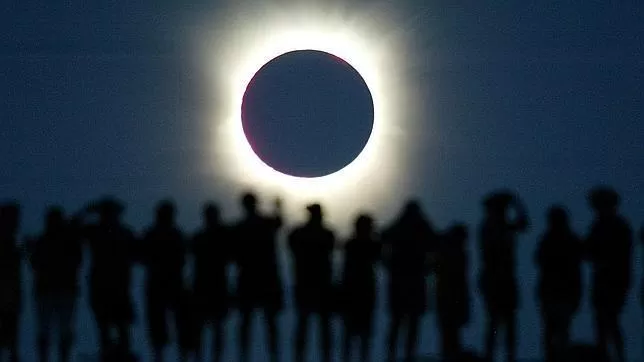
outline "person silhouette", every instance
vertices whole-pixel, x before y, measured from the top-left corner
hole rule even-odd
[[[132,231],[122,223],[121,216],[125,208],[121,202],[110,196],[89,205],[73,217],[72,223],[77,231],[88,243],[92,260],[89,275],[89,303],[94,315],[99,331],[101,360],[105,361],[134,359],[130,346],[130,327],[134,319],[134,311],[130,293],[131,281],[131,270],[134,259],[133,249],[135,241],[135,237]],[[87,218],[96,214],[99,218],[96,223],[87,222]],[[117,340],[113,341],[112,335],[115,330],[117,335]]]
[[[335,245],[335,237],[332,231],[324,225],[322,207],[318,204],[313,204],[306,207],[309,213],[309,219],[305,224],[294,229],[288,237],[288,245],[290,249],[294,266],[295,292],[295,301],[297,312],[297,323],[295,334],[296,361],[303,362],[305,358],[307,332],[311,316],[318,314],[322,343],[322,353],[323,361],[329,362],[331,357],[331,323],[330,316],[332,307],[331,302],[333,295],[331,255]]]
[[[222,224],[218,207],[213,203],[209,203],[204,206],[203,213],[203,228],[197,232],[193,239],[192,246],[192,252],[195,264],[194,296],[196,305],[199,310],[198,327],[199,346],[201,346],[201,337],[206,326],[210,324],[213,328],[213,361],[220,361],[223,347],[223,327],[230,303],[227,274],[227,267],[232,258],[230,241],[230,228]]]
[[[146,278],[145,295],[147,328],[152,346],[155,361],[162,361],[164,348],[168,342],[168,316],[172,315],[175,321],[174,325],[178,327],[177,310],[183,286],[183,270],[185,262],[185,239],[183,234],[176,224],[176,210],[174,205],[171,201],[163,200],[156,207],[154,224],[146,231],[142,241],[140,252],[141,261],[146,269]]]
[[[485,215],[480,230],[480,249],[482,253],[482,268],[480,276],[480,286],[488,318],[486,327],[485,352],[485,358],[489,361],[493,360],[495,339],[499,328],[505,326],[507,361],[516,361],[516,347],[515,343],[516,321],[515,315],[519,302],[515,267],[516,269],[516,234],[526,231],[529,223],[525,208],[519,198],[508,192],[497,192],[491,194],[484,199]],[[513,205],[516,213],[516,220],[512,221],[508,220],[508,211]]]
[[[437,310],[439,326],[441,333],[441,352],[445,361],[460,361],[463,355],[460,339],[460,329],[469,321],[470,303],[468,280],[468,262],[466,244],[468,237],[468,230],[464,224],[457,223],[450,227],[446,234],[442,236],[437,259]]]
[[[42,235],[30,243],[29,253],[34,279],[35,301],[37,306],[38,328],[38,353],[40,362],[49,360],[50,336],[53,329],[58,331],[60,360],[67,361],[71,359],[70,353],[73,340],[73,320],[75,307],[79,292],[78,275],[82,260],[82,240],[72,229],[70,222],[66,220],[63,210],[59,207],[51,207],[47,212],[45,226]]]
[[[567,361],[570,348],[569,331],[573,316],[579,305],[582,291],[581,278],[582,246],[580,238],[571,230],[567,211],[563,206],[555,205],[550,208],[547,215],[548,223],[547,229],[540,239],[535,258],[540,274],[537,293],[539,298],[543,322],[543,339],[546,361]]]
[[[268,329],[269,353],[272,361],[278,361],[278,342],[277,317],[283,306],[282,284],[277,259],[277,234],[282,224],[281,209],[281,202],[277,200],[275,206],[275,214],[271,216],[262,216],[257,209],[257,200],[255,194],[247,193],[242,196],[242,205],[245,215],[233,228],[233,239],[235,251],[235,261],[238,269],[237,288],[237,301],[241,316],[240,337],[240,361],[244,362],[249,360],[251,318],[254,311],[259,308],[263,313],[264,320]]]
[[[620,200],[619,196],[613,189],[606,187],[596,187],[589,192],[589,202],[595,213],[595,217],[586,240],[588,257],[592,265],[592,302],[594,310],[598,345],[604,351],[608,351],[609,342],[613,342],[619,362],[625,361],[623,337],[619,323],[619,317],[626,301],[631,284],[632,250],[632,230],[627,221],[619,214],[618,209]]]
[[[361,354],[361,360],[365,362],[370,360],[371,339],[373,334],[373,316],[375,307],[376,291],[376,282],[375,267],[381,256],[382,246],[376,239],[373,219],[369,215],[363,214],[356,219],[353,236],[344,244],[344,262],[340,287],[341,303],[341,309],[344,325],[344,357],[346,361],[350,361],[352,342],[358,340]]]
[[[20,226],[20,206],[15,203],[8,203],[0,205],[0,348],[8,351],[10,361],[14,362],[19,360],[18,339],[18,335],[19,317],[21,313],[22,297],[21,253],[17,246],[18,238],[17,234]]]
[[[406,360],[410,360],[415,357],[417,345],[419,322],[427,307],[427,295],[426,280],[428,265],[432,254],[436,251],[437,238],[432,226],[423,213],[418,202],[413,200],[406,204],[400,217],[382,233],[385,262],[388,268],[389,278],[388,282],[389,306],[391,317],[389,326],[388,347],[388,357],[390,361],[395,360],[398,341],[404,322],[406,322],[407,330],[405,353]]]

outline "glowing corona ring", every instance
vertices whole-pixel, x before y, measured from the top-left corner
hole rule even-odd
[[[221,19],[210,19],[210,34],[199,36],[208,38],[209,44],[198,44],[202,51],[207,50],[202,59],[204,68],[210,71],[213,101],[209,102],[212,107],[207,116],[206,142],[212,145],[212,151],[204,161],[215,177],[223,177],[238,188],[253,187],[264,193],[283,196],[284,200],[298,202],[321,201],[327,209],[371,209],[397,195],[396,187],[403,183],[410,157],[406,137],[414,132],[405,125],[416,112],[416,102],[406,88],[411,82],[408,78],[408,61],[405,57],[405,42],[390,24],[395,23],[387,18],[393,11],[380,10],[379,14],[348,8],[347,4],[324,9],[322,0],[317,6],[310,2],[285,11],[283,6],[264,1],[253,4],[232,5],[228,10],[220,9]],[[247,86],[255,74],[264,64],[285,53],[296,50],[316,50],[332,54],[346,61],[360,73],[371,92],[374,109],[373,127],[370,139],[358,157],[346,167],[332,174],[315,178],[298,178],[275,171],[264,163],[253,151],[244,134],[241,118],[242,101]]]

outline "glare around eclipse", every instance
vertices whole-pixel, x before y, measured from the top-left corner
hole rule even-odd
[[[295,7],[268,1],[245,3],[220,11],[220,17],[213,19],[209,34],[200,34],[208,40],[202,47],[202,66],[209,72],[212,96],[211,111],[205,132],[211,140],[212,150],[205,161],[215,177],[223,177],[242,189],[249,186],[265,194],[279,195],[287,201],[298,202],[320,201],[328,209],[358,209],[370,210],[396,195],[396,188],[408,172],[410,155],[405,144],[406,135],[414,132],[408,126],[409,115],[415,112],[415,102],[406,87],[414,81],[408,78],[409,59],[406,55],[405,40],[396,29],[388,11],[374,11],[324,2],[320,0],[303,3]],[[248,83],[262,66],[279,55],[295,50],[319,50],[341,57],[360,73],[372,93],[374,108],[374,125],[370,139],[361,154],[351,163],[337,172],[319,178],[299,178],[281,173],[269,167],[255,154],[247,141],[242,127],[241,116],[242,99]]]

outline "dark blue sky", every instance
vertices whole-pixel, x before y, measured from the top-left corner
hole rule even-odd
[[[500,5],[436,6],[420,1],[407,1],[400,9],[402,22],[392,32],[410,34],[414,84],[430,113],[414,133],[431,132],[432,138],[411,146],[421,148],[423,171],[417,178],[434,199],[444,200],[438,218],[454,218],[491,186],[512,185],[534,200],[561,200],[582,208],[584,188],[598,182],[609,182],[628,195],[625,206],[634,219],[643,205],[635,191],[644,176],[644,158],[640,156],[644,132],[642,117],[642,9],[635,5],[533,3]],[[202,99],[200,75],[188,58],[188,33],[194,13],[217,12],[216,1],[186,6],[166,2],[91,6],[70,3],[64,6],[35,1],[5,4],[0,27],[1,103],[2,195],[16,197],[32,205],[58,200],[73,206],[97,193],[114,191],[139,204],[171,192],[183,200],[198,201],[209,193],[208,187],[199,183],[199,163],[209,148],[197,135],[201,129],[198,106]],[[466,194],[468,203],[456,202]]]
[[[423,0],[399,1],[401,23],[392,31],[412,40],[409,55],[415,90],[430,111],[425,119],[414,120],[418,142],[410,146],[419,153],[419,167],[412,169],[413,187],[425,201],[429,213],[441,228],[456,218],[476,226],[480,218],[480,198],[491,189],[502,186],[515,187],[524,198],[533,219],[533,231],[522,239],[520,272],[526,282],[525,299],[530,298],[535,275],[530,262],[537,235],[542,228],[545,208],[554,201],[569,205],[576,230],[585,232],[591,216],[584,197],[588,188],[598,183],[612,184],[624,195],[623,211],[635,226],[644,221],[644,196],[639,189],[644,182],[644,88],[644,11],[639,2],[529,1],[498,4],[468,0],[467,5],[441,5]],[[204,86],[188,55],[189,31],[194,14],[217,13],[217,1],[204,1],[186,5],[166,0],[95,4],[76,2],[17,1],[7,2],[0,7],[0,199],[17,198],[25,207],[25,232],[36,232],[44,206],[55,201],[73,209],[101,193],[114,193],[131,202],[127,218],[138,229],[150,221],[155,200],[173,194],[182,209],[181,220],[188,228],[196,226],[199,202],[207,198],[230,199],[227,193],[219,194],[203,175],[200,162],[211,147],[198,136],[202,128],[199,111]],[[640,333],[629,341],[635,347],[641,335],[641,315],[633,299],[625,317],[630,333]],[[538,327],[533,302],[527,301],[522,310],[523,328]],[[576,325],[576,332],[588,339],[589,316]],[[522,342],[528,357],[537,348],[535,335]],[[374,9],[374,2],[363,1],[365,11]],[[637,347],[631,354],[642,355]]]

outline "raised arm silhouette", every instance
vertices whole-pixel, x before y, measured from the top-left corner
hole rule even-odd
[[[376,238],[373,218],[364,214],[357,218],[352,236],[344,246],[344,262],[340,287],[341,303],[341,312],[344,324],[344,342],[343,355],[346,361],[351,360],[351,352],[352,342],[357,341],[359,344],[361,361],[365,362],[370,360],[371,341],[373,333],[373,323],[376,295],[376,282],[375,267],[381,256],[382,248],[380,243]]]
[[[492,362],[494,356],[495,337],[500,327],[505,327],[507,358],[508,362],[514,362],[516,358],[516,310],[519,304],[516,271],[516,235],[526,230],[528,226],[528,216],[520,200],[509,192],[502,191],[493,193],[484,199],[485,215],[480,231],[480,246],[482,254],[482,268],[480,278],[480,286],[487,314],[487,319],[485,347],[485,359]],[[516,213],[516,220],[512,221],[508,219],[508,212],[513,205]]]
[[[277,233],[282,225],[281,208],[278,200],[275,206],[275,214],[271,216],[261,216],[257,209],[257,197],[251,193],[245,193],[241,199],[244,212],[243,218],[234,226],[233,239],[235,250],[235,258],[238,269],[237,291],[238,304],[241,315],[241,321],[239,341],[241,345],[240,356],[240,362],[249,361],[251,316],[256,309],[261,309],[268,331],[270,361],[277,361],[279,356],[278,343],[277,317],[283,306],[283,292],[277,257]]]
[[[326,362],[330,362],[331,354],[331,302],[333,294],[332,285],[332,270],[331,255],[336,241],[333,232],[324,226],[322,207],[318,204],[312,204],[307,207],[309,214],[309,219],[305,224],[294,229],[289,235],[288,242],[294,266],[295,290],[295,302],[297,310],[297,323],[295,335],[296,362],[305,362],[306,341],[309,323],[312,316],[318,315],[322,342],[321,350],[322,360]]]
[[[592,302],[595,314],[597,342],[603,354],[607,353],[611,341],[615,348],[618,361],[625,362],[625,355],[623,338],[619,322],[619,317],[626,301],[631,284],[632,252],[632,243],[633,233],[629,223],[617,212],[621,197],[611,188],[601,186],[593,189],[589,193],[589,202],[596,215],[586,241],[588,256],[593,268],[592,281]]]
[[[542,234],[535,256],[535,260],[540,272],[537,292],[543,323],[543,350],[547,362],[569,360],[570,344],[570,326],[574,315],[579,305],[582,293],[581,274],[582,248],[581,240],[572,230],[569,224],[569,217],[565,207],[556,204],[548,210],[547,217],[547,230]]]

